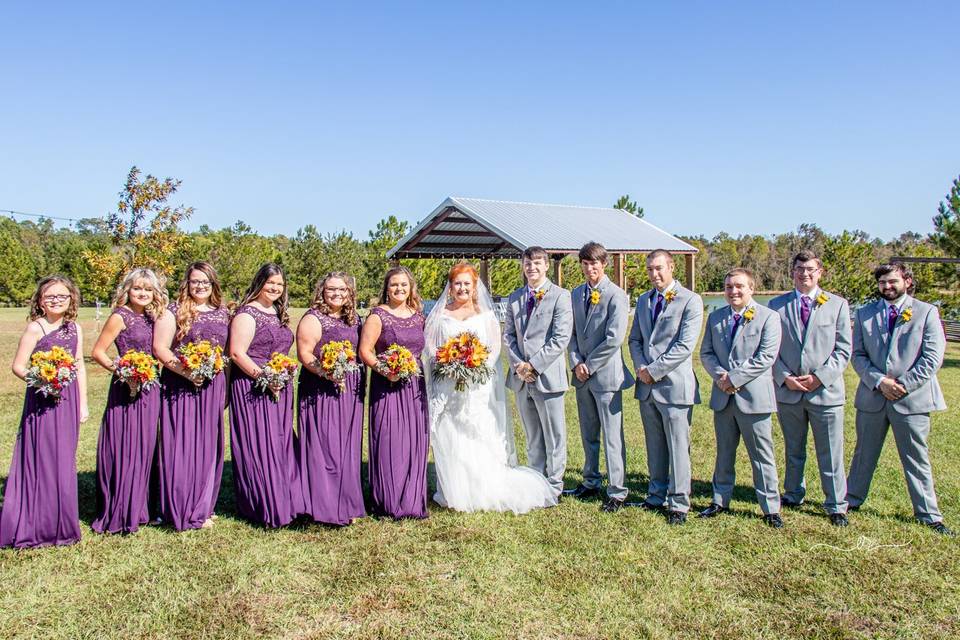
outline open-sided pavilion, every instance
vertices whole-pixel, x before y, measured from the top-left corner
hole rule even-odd
[[[489,260],[501,258],[518,258],[525,249],[531,246],[542,246],[549,254],[553,262],[552,281],[562,286],[562,272],[560,262],[565,255],[576,254],[583,245],[590,241],[601,243],[612,257],[613,279],[622,289],[625,285],[624,257],[630,254],[646,254],[657,249],[664,249],[685,259],[685,286],[693,290],[697,248],[623,209],[512,202],[455,197],[448,197],[387,253],[388,259],[423,258],[457,258],[479,260],[481,278],[489,285]]]

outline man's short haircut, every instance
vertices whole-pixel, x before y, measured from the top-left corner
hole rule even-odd
[[[605,264],[608,258],[608,254],[605,248],[601,244],[591,241],[581,247],[579,251],[578,258],[581,261],[585,260],[592,261],[596,260]]]
[[[647,254],[646,259],[646,263],[650,262],[654,259],[661,256],[665,258],[669,264],[674,264],[674,259],[672,253],[664,249],[657,249]]]
[[[791,263],[791,270],[799,263],[807,262],[812,260],[816,262],[819,268],[823,267],[821,259],[811,250],[807,249],[803,249],[794,256]]]
[[[750,269],[742,267],[738,267],[729,270],[724,277],[724,285],[726,281],[733,276],[742,275],[746,276],[751,288],[756,288],[756,280],[753,271]]]
[[[549,261],[549,256],[546,250],[540,246],[530,246],[523,250],[521,257],[521,260],[528,259],[532,261],[538,259],[542,259],[548,263]]]
[[[907,284],[906,291],[909,295],[914,293],[914,277],[912,271],[904,262],[894,261],[895,262],[885,263],[878,266],[874,269],[873,274],[877,282],[881,277],[895,272],[899,272],[901,276],[905,281],[909,281]]]

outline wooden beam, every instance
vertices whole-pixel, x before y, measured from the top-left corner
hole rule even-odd
[[[479,272],[480,280],[482,281],[489,291],[490,289],[489,266],[489,258],[482,258],[480,262],[480,267]]]
[[[692,291],[695,291],[695,254],[684,254],[685,264],[685,284],[686,288]]]
[[[563,286],[562,279],[562,263],[563,255],[556,255],[552,257],[554,261],[553,268],[553,281],[556,285],[561,287]]]
[[[625,267],[624,263],[625,257],[623,253],[615,253],[613,256],[613,262],[614,280],[621,289],[625,289]]]
[[[408,247],[415,247],[419,241],[430,233],[440,224],[456,210],[452,207],[449,207],[441,213],[412,238],[403,248]]]
[[[452,230],[434,229],[433,232],[437,235],[446,235],[468,237],[485,237],[500,238],[495,234],[486,230]]]
[[[899,261],[900,262],[925,263],[944,264],[960,264],[960,258],[936,257],[920,257],[898,256],[890,257],[891,262]]]
[[[500,245],[492,243],[462,244],[458,243],[438,242],[420,242],[413,248],[416,249],[426,248],[447,249],[457,253],[491,249]]]

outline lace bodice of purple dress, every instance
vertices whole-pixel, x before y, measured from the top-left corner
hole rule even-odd
[[[153,320],[148,314],[138,314],[124,306],[114,309],[114,314],[118,315],[123,319],[125,327],[116,337],[115,342],[119,356],[132,349],[144,352],[148,354],[152,353]]]
[[[271,355],[275,352],[287,354],[292,346],[294,338],[292,331],[287,327],[282,325],[276,315],[267,313],[251,305],[246,305],[237,310],[237,315],[245,313],[254,318],[256,325],[255,333],[247,350],[247,354],[256,365],[261,366],[270,359]]]
[[[381,307],[375,307],[370,311],[381,319],[382,327],[380,336],[375,344],[375,350],[378,354],[384,351],[393,343],[409,348],[415,358],[419,358],[424,346],[424,316],[418,312],[408,318],[402,318],[395,316]]]

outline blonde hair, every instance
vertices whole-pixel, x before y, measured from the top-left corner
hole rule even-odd
[[[136,268],[127,273],[116,290],[113,307],[118,308],[127,304],[129,300],[129,292],[137,280],[146,280],[153,289],[153,300],[145,307],[145,313],[155,321],[167,306],[168,297],[165,285],[166,279],[147,268]]]
[[[61,284],[67,288],[71,297],[71,301],[66,312],[64,314],[64,321],[73,321],[77,319],[79,305],[81,301],[81,296],[77,287],[69,278],[61,275],[51,275],[43,278],[38,282],[37,287],[31,299],[28,316],[28,320],[32,321],[45,316],[45,312],[41,309],[41,300],[45,290],[54,284]]]

